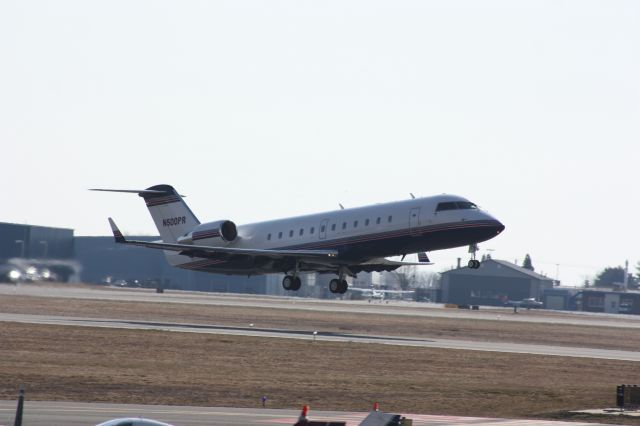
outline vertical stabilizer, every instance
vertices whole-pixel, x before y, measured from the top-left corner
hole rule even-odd
[[[184,201],[182,196],[178,194],[172,186],[168,185],[157,185],[151,187],[144,191],[139,191],[139,196],[144,199],[150,213],[163,241],[169,243],[175,243],[179,237],[184,235],[193,230],[200,222]]]

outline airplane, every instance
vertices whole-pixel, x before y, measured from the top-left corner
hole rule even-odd
[[[399,295],[404,296],[411,295],[416,292],[412,290],[389,290],[377,289],[372,286],[369,288],[364,288],[350,287],[348,291],[359,292],[363,298],[367,298],[371,300],[376,299],[381,301],[385,299],[389,295]]]
[[[109,221],[116,243],[133,245],[163,250],[169,263],[182,269],[249,276],[271,273],[285,273],[282,283],[284,290],[297,291],[301,286],[300,273],[311,272],[336,274],[337,278],[330,280],[329,289],[332,293],[343,294],[349,289],[346,277],[356,277],[359,272],[392,271],[404,265],[432,265],[425,252],[477,244],[499,235],[506,228],[501,222],[465,198],[452,195],[440,195],[386,203],[255,223],[238,226],[230,219],[201,223],[176,190],[171,185],[161,184],[142,190],[92,189],[97,191],[134,193],[143,198],[162,239],[152,242],[127,240],[110,217]],[[419,262],[403,262],[405,255],[420,252]],[[473,252],[468,265],[476,270],[480,265]],[[402,255],[401,262],[386,257]]]
[[[543,303],[538,301],[534,298],[526,298],[519,301],[506,300],[505,306],[509,306],[514,308],[514,313],[517,313],[517,308],[526,308],[527,310],[534,309],[539,309],[543,307]]]

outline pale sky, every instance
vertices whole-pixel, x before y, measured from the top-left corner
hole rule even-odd
[[[606,267],[639,261],[640,85],[640,1],[599,1],[247,1],[4,1],[0,3],[0,133],[4,200],[0,221],[74,228],[77,235],[108,235],[107,216],[113,216],[125,233],[158,235],[141,199],[133,195],[88,192],[93,187],[142,189],[163,182],[177,187],[201,221],[231,219],[238,224],[335,209],[339,202],[348,207],[442,193],[465,195],[505,223],[506,232],[480,246],[495,257],[520,262],[530,252],[535,268],[574,286]],[[466,248],[431,253],[435,272],[451,267],[457,257],[467,258]]]

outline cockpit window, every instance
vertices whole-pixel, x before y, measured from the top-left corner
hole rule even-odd
[[[478,209],[477,205],[468,201],[452,201],[450,202],[442,202],[437,205],[436,212],[451,210],[459,210]]]
[[[458,201],[456,203],[459,209],[478,209],[477,205],[474,204],[474,203],[466,201]]]
[[[458,209],[456,202],[442,202],[437,205],[436,212],[451,210],[455,210]]]

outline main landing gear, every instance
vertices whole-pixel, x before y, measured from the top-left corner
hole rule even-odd
[[[348,274],[354,277],[356,275],[349,271],[347,267],[340,267],[338,274],[338,279],[332,279],[329,283],[329,289],[332,293],[337,294],[344,294],[348,289],[348,284],[345,278]]]
[[[332,293],[337,294],[345,294],[348,288],[348,284],[346,280],[344,279],[332,279],[329,283],[329,289]]]
[[[475,259],[470,259],[468,263],[468,267],[471,269],[477,269],[480,267],[481,263],[481,262]]]
[[[283,279],[282,284],[283,288],[288,291],[296,291],[300,289],[301,287],[301,280],[298,276],[292,275],[286,275]]]

